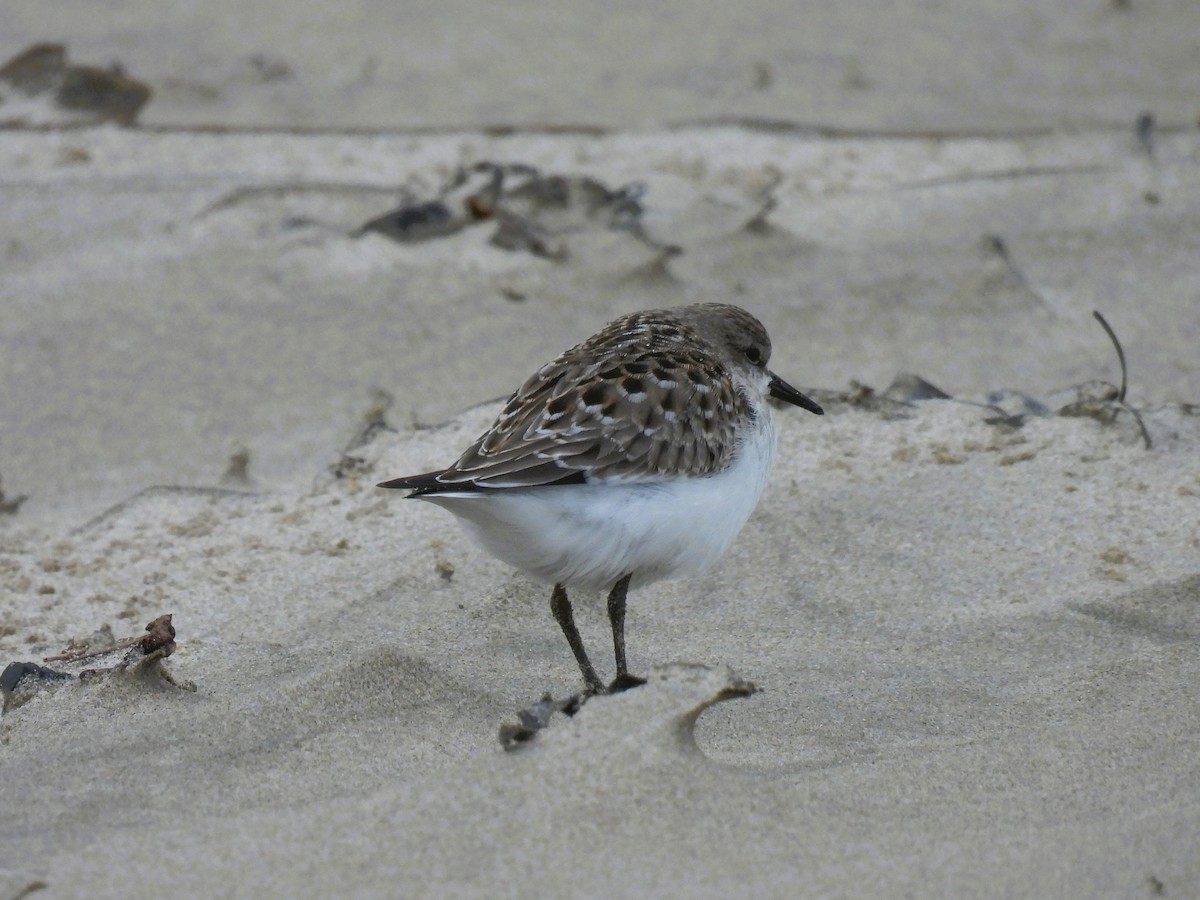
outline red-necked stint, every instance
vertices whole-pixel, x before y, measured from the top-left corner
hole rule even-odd
[[[469,535],[492,555],[535,578],[554,585],[550,607],[568,641],[590,692],[603,693],[640,683],[627,669],[624,635],[626,591],[658,580],[702,572],[723,555],[754,509],[767,479],[776,447],[776,431],[769,396],[822,415],[822,407],[767,369],[772,347],[765,327],[744,309],[724,304],[702,304],[628,314],[536,371],[511,396],[494,424],[447,469],[385,481],[380,487],[411,490],[410,497],[435,503],[456,515]],[[589,660],[573,619],[567,588],[608,592],[617,678],[606,688]]]

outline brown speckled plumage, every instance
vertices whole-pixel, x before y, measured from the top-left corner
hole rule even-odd
[[[704,304],[670,310],[650,310],[627,315],[536,371],[510,398],[495,423],[450,467],[416,488],[434,490],[466,485],[497,488],[551,484],[585,472],[589,481],[637,481],[708,474],[727,466],[736,447],[736,425],[747,413],[748,401],[736,383],[719,342],[758,349],[763,367],[770,355],[770,342],[764,327],[745,310],[722,304]]]

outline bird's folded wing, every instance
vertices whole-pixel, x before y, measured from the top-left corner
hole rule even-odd
[[[736,389],[726,368],[711,355],[700,350],[679,347],[669,350],[654,348],[628,352],[618,359],[589,360],[568,353],[536,372],[509,400],[494,425],[446,471],[432,474],[440,486],[499,488],[553,484],[562,481],[649,481],[680,474],[704,475],[725,467],[736,448],[735,423],[747,413],[746,401]]]

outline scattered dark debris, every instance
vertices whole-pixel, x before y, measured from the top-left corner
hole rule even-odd
[[[1024,424],[1024,417],[1020,416],[1016,416],[997,415],[995,416],[985,417],[983,421],[987,424],[991,425],[1006,431],[1014,431],[1020,429]]]
[[[398,208],[368,221],[351,235],[356,237],[375,232],[402,243],[413,243],[448,236],[481,221],[494,221],[497,225],[490,240],[493,245],[508,250],[528,252],[546,259],[562,260],[568,257],[567,236],[587,230],[623,231],[660,253],[668,248],[648,238],[642,227],[644,185],[633,183],[612,189],[590,176],[542,174],[536,168],[519,163],[507,164],[484,161],[458,169],[433,199],[411,197]]]
[[[21,663],[15,662],[8,665],[0,675],[0,716],[23,705],[39,690],[66,682],[79,680],[75,675],[54,670],[31,663]]]
[[[248,57],[246,61],[256,80],[265,83],[283,80],[290,80],[295,76],[291,67],[284,59],[264,53],[255,53]]]
[[[499,739],[503,748],[508,751],[514,750],[529,742],[539,731],[547,727],[558,712],[572,717],[584,704],[591,695],[587,693],[576,694],[561,701],[555,701],[548,692],[541,700],[517,713],[518,724],[503,724],[499,730]]]
[[[864,91],[870,89],[873,85],[873,80],[867,76],[859,60],[855,58],[850,58],[845,63],[842,70],[841,84],[843,88],[852,91]]]
[[[1121,410],[1129,412],[1136,421],[1147,450],[1152,448],[1151,438],[1139,413],[1125,402],[1127,383],[1127,366],[1123,349],[1115,333],[1100,311],[1094,311],[1093,315],[1103,328],[1115,347],[1121,370],[1121,383],[1119,389],[1107,382],[1095,381],[1076,387],[1077,396],[1074,401],[1058,409],[1057,414],[1064,416],[1086,416],[1107,424],[1113,422]]]
[[[466,222],[461,219],[456,219],[447,206],[440,201],[431,201],[401,207],[394,211],[367,222],[351,236],[358,237],[369,232],[375,232],[400,242],[413,242],[453,234],[461,229]]]
[[[653,258],[629,271],[624,277],[624,281],[629,282],[656,283],[670,283],[675,280],[668,267],[670,260],[684,252],[681,246],[666,244],[656,244],[652,242],[646,243],[657,252]]]
[[[148,657],[158,652],[160,659],[174,653],[176,632],[172,624],[172,614],[165,614],[154,619],[145,627],[146,635],[129,638],[96,648],[89,646],[82,648],[73,648],[61,654],[45,657],[44,662],[72,662],[105,655],[128,648],[134,648],[141,654]],[[136,658],[126,657],[125,664],[135,662]]]
[[[69,659],[80,659],[93,655],[95,651],[103,652],[101,648],[108,648],[114,646],[117,640],[111,626],[105,622],[96,632],[85,638],[71,638],[63,652],[55,657],[43,659],[46,661],[57,661]]]
[[[1053,311],[1045,299],[1033,286],[1023,271],[1015,261],[1006,242],[1001,236],[994,234],[988,234],[983,237],[982,241],[985,251],[995,255],[1003,264],[1014,285],[1044,309],[1052,313]]]
[[[153,93],[149,86],[126,75],[119,64],[104,68],[68,64],[66,45],[53,43],[39,43],[29,47],[0,67],[0,126],[53,125],[90,125],[110,121],[127,126],[135,124],[137,117]],[[30,101],[37,103],[39,108],[31,108]]]
[[[1155,153],[1156,119],[1152,112],[1146,111],[1138,115],[1135,124],[1135,134],[1141,147],[1150,159],[1154,159]]]
[[[811,397],[827,411],[841,407],[850,407],[879,413],[887,419],[905,418],[911,414],[912,402],[899,400],[878,392],[872,387],[851,378],[849,390],[843,391],[804,388],[802,392]],[[906,377],[898,374],[897,379]]]
[[[459,167],[437,193],[436,199],[420,199],[410,191],[398,208],[368,221],[352,234],[353,238],[376,232],[400,243],[413,243],[454,234],[469,224],[493,217],[506,179],[520,182],[536,173],[534,169],[518,164],[507,166],[488,163],[479,163],[469,167]]]
[[[28,495],[23,494],[7,498],[1,486],[0,488],[0,515],[13,515],[17,513],[24,502],[28,499]]]
[[[1049,417],[1053,412],[1048,405],[1037,398],[1025,393],[1009,389],[1001,389],[989,393],[986,398],[986,405],[997,414],[983,419],[988,424],[1016,430],[1023,426],[1028,418]]]
[[[507,751],[514,751],[527,744],[541,731],[550,726],[559,713],[571,718],[590,700],[597,696],[613,696],[648,684],[648,679],[626,673],[614,680],[606,689],[604,695],[598,695],[588,688],[563,700],[554,700],[551,694],[545,693],[541,700],[517,713],[518,723],[501,725],[498,736],[502,747]],[[729,680],[711,700],[704,705],[735,698],[752,696],[761,690],[752,683],[739,678],[729,672]]]
[[[388,392],[375,386],[371,391],[372,403],[362,417],[361,425],[343,449],[337,462],[329,467],[335,479],[341,480],[366,471],[368,464],[366,459],[355,452],[371,443],[379,433],[385,431],[394,433],[395,429],[386,421],[386,413],[394,403],[394,397]]]
[[[1112,342],[1117,353],[1121,371],[1121,384],[1116,398],[1118,402],[1124,404],[1127,390],[1127,365],[1123,349],[1115,333],[1103,315],[1098,311],[1093,311],[1093,316],[1100,324]]]
[[[759,191],[757,195],[759,207],[751,217],[747,219],[743,227],[745,231],[754,234],[765,234],[771,231],[772,227],[768,220],[769,215],[777,206],[778,202],[774,193],[783,181],[783,175],[781,171],[771,166],[768,172],[769,180]]]
[[[0,675],[0,690],[9,693],[15,691],[20,683],[27,678],[34,678],[40,681],[50,683],[72,680],[76,677],[68,673],[58,671],[30,662],[15,662],[8,665]]]
[[[769,63],[764,61],[759,60],[754,62],[752,68],[752,85],[755,90],[766,91],[771,88],[774,80],[774,76],[773,69]]]
[[[867,408],[873,407],[876,402],[876,392],[874,388],[851,378],[850,388],[843,396],[846,403],[852,406]]]
[[[226,470],[221,477],[220,484],[225,487],[239,487],[244,488],[252,486],[254,482],[249,473],[249,466],[251,458],[251,454],[248,448],[242,445],[237,445],[230,456]]]
[[[1119,390],[1110,383],[1096,380],[1084,383],[1069,389],[1074,395],[1073,399],[1058,408],[1054,414],[1066,417],[1084,417],[1091,418],[1103,424],[1113,424],[1121,410],[1126,410],[1133,416],[1138,426],[1147,450],[1151,449],[1152,445],[1150,436],[1139,413],[1119,399]]]
[[[1126,402],[1127,375],[1126,357],[1116,334],[1102,314],[1093,311],[1093,316],[1111,339],[1121,365],[1121,386],[1099,380],[1076,385],[1065,390],[1052,392],[1045,400],[1012,390],[991,391],[983,405],[995,414],[983,420],[988,424],[1017,430],[1030,418],[1038,419],[1053,415],[1084,416],[1110,426],[1122,411],[1133,416],[1148,451],[1152,448],[1151,438],[1140,413]],[[953,396],[914,374],[901,372],[881,395],[868,385],[852,380],[848,392],[805,388],[805,392],[824,407],[832,409],[847,406],[869,410],[895,419],[905,415],[905,409],[925,400],[953,400]]]
[[[952,399],[950,395],[919,376],[909,373],[898,373],[882,395],[886,399],[904,403],[909,403],[935,399]]]
[[[1091,417],[1108,424],[1115,420],[1116,411],[1113,407],[1117,400],[1119,389],[1107,381],[1092,380],[1055,392],[1055,396],[1061,401],[1066,395],[1072,398],[1055,409],[1056,414],[1071,417]]]
[[[1112,424],[1123,410],[1135,419],[1147,451],[1152,448],[1152,441],[1140,413],[1126,402],[1127,368],[1124,352],[1116,334],[1101,313],[1093,312],[1094,316],[1104,329],[1116,350],[1121,369],[1121,382],[1119,387],[1105,381],[1090,381],[1053,393],[1044,400],[1018,391],[1000,390],[991,392],[982,405],[992,414],[983,420],[988,424],[1012,430],[1020,429],[1028,419],[1053,416],[1088,417],[1105,424]],[[806,389],[806,393],[827,409],[848,406],[879,413],[888,418],[902,418],[915,403],[932,399],[954,399],[949,394],[919,376],[909,373],[899,373],[883,393],[852,379],[848,392]]]
[[[91,161],[92,157],[89,151],[85,147],[66,147],[61,150],[58,157],[57,164],[63,166],[80,165],[85,164]]]
[[[329,466],[329,470],[335,479],[342,480],[366,472],[368,468],[367,460],[363,457],[343,453],[336,462]]]
[[[629,230],[637,227],[637,221],[643,212],[640,202],[645,193],[645,186],[636,182],[611,190],[598,180],[585,176],[540,175],[535,168],[523,167],[524,180],[510,190],[505,190],[496,198],[497,204],[502,201],[507,212],[518,215],[532,216],[549,212],[559,215],[565,220],[559,225],[566,228],[597,216],[604,216],[610,227]]]
[[[177,681],[159,662],[174,653],[176,632],[172,624],[172,615],[166,614],[153,619],[145,628],[146,634],[96,646],[79,646],[74,642],[66,652],[43,658],[43,662],[77,663],[83,660],[99,658],[124,651],[120,660],[110,666],[87,668],[75,673],[53,669],[30,662],[15,662],[8,665],[0,675],[0,693],[3,697],[3,711],[20,706],[41,688],[69,682],[91,683],[118,672],[141,674],[155,673],[173,686],[188,690],[196,690],[193,684]]]
[[[982,239],[983,248],[987,251],[993,253],[1005,262],[1011,264],[1011,259],[1006,243],[1001,236],[993,234],[985,234]]]
[[[28,882],[15,893],[10,896],[7,900],[24,900],[37,892],[48,888],[49,884],[45,881],[40,879],[33,879]]]
[[[523,251],[539,257],[556,261],[563,261],[567,259],[568,253],[565,242],[556,239],[555,233],[533,218],[525,218],[509,215],[497,216],[498,225],[489,242],[500,249],[511,251]]]

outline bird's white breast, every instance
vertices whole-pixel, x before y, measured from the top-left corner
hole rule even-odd
[[[454,512],[469,535],[489,553],[537,579],[586,590],[605,591],[628,572],[634,587],[662,579],[702,572],[723,555],[756,506],[768,476],[777,443],[771,410],[763,403],[728,467],[704,477],[682,477],[656,482],[613,482],[434,494],[423,498]]]

